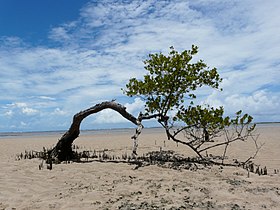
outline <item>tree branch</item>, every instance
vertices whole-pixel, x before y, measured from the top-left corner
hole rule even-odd
[[[137,138],[141,132],[141,129],[139,133],[139,129],[143,127],[141,123],[142,119],[140,121],[131,114],[126,111],[126,107],[120,104],[113,101],[106,101],[101,103],[80,112],[74,115],[72,123],[68,131],[60,138],[55,147],[51,150],[50,155],[51,157],[56,158],[61,161],[63,160],[67,160],[71,159],[73,154],[72,152],[72,148],[71,147],[74,140],[79,136],[80,132],[80,125],[83,120],[84,119],[88,116],[99,112],[105,109],[111,109],[119,113],[125,118],[130,121],[134,124],[138,126],[138,131],[136,131],[136,133],[133,138],[135,142],[134,141],[134,146],[136,146],[134,149],[136,154],[137,143]]]

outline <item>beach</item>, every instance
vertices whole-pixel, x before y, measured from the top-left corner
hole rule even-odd
[[[259,175],[252,173],[248,174],[246,170],[240,167],[209,166],[192,170],[178,170],[152,165],[136,168],[135,165],[124,162],[91,161],[80,163],[63,163],[53,165],[52,171],[45,168],[38,170],[42,160],[34,159],[16,160],[16,155],[25,151],[41,151],[43,147],[49,148],[55,145],[63,133],[35,133],[11,135],[3,135],[0,139],[0,209],[83,209],[279,209],[280,203],[280,174],[274,172],[280,169],[280,126],[269,125],[261,126],[257,125],[257,131],[260,135],[259,141],[265,143],[253,162],[268,169],[268,175]],[[132,154],[132,141],[130,137],[134,134],[134,129],[122,129],[120,130],[109,130],[86,132],[81,132],[80,137],[73,142],[81,149],[95,151],[105,151],[111,155]],[[190,150],[167,139],[163,130],[159,128],[144,129],[139,138],[138,156],[153,151],[171,150],[186,156],[195,156]],[[250,143],[243,142],[230,146],[228,156],[232,158],[239,158],[244,161],[253,153],[255,148]]]

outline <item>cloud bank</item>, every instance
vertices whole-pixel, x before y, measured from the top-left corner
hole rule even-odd
[[[237,1],[213,0],[183,1],[179,0],[171,1],[158,1],[154,0],[140,1],[90,1],[80,9],[80,18],[52,27],[49,31],[46,38],[50,44],[36,46],[25,42],[19,37],[0,37],[0,89],[1,93],[0,104],[1,131],[42,130],[52,130],[67,129],[71,122],[72,116],[79,111],[104,100],[117,99],[120,103],[125,104],[136,114],[143,108],[143,102],[139,99],[132,99],[124,97],[121,90],[132,76],[139,78],[145,73],[142,62],[149,53],[158,52],[166,53],[171,45],[179,51],[190,48],[192,44],[198,45],[200,50],[198,58],[203,60],[211,67],[217,67],[219,72],[224,79],[222,85],[224,91],[202,90],[197,92],[202,103],[209,103],[217,106],[222,104],[230,115],[241,109],[253,115],[257,121],[280,121],[280,112],[277,108],[280,100],[280,45],[280,29],[278,19],[280,8],[280,2],[276,0],[266,1],[254,0]],[[89,119],[83,125],[83,129],[105,127],[132,126],[108,109],[98,115]]]

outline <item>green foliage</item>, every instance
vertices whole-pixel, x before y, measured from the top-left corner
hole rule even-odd
[[[180,111],[177,115],[174,120],[180,120],[184,122],[188,125],[192,125],[198,128],[205,128],[209,131],[216,130],[220,130],[226,127],[228,127],[232,125],[248,125],[252,123],[253,117],[247,114],[242,115],[242,111],[241,110],[236,113],[236,117],[231,119],[227,116],[228,117],[224,117],[224,108],[222,107],[216,108],[208,106],[207,106],[203,108],[203,107],[199,105],[194,107],[190,106],[186,109],[184,111]],[[250,128],[254,130],[254,125]]]
[[[146,102],[146,112],[150,114],[157,113],[163,116],[166,116],[167,112],[171,110],[183,110],[185,98],[192,100],[196,98],[196,95],[192,92],[204,85],[214,88],[219,88],[219,84],[222,80],[219,75],[216,68],[211,69],[201,60],[191,64],[192,57],[198,53],[198,47],[192,46],[192,50],[186,50],[180,53],[176,51],[173,47],[170,47],[170,53],[166,56],[161,53],[150,54],[148,59],[144,61],[146,71],[149,73],[144,76],[143,80],[139,80],[133,77],[126,86],[125,94],[129,96],[141,96]]]
[[[240,125],[241,126],[246,126],[244,125],[248,126],[248,131],[250,132],[254,130],[256,125],[257,124],[252,124],[253,118],[253,117],[248,114],[247,113],[242,116],[242,110],[238,110],[240,111],[236,112],[236,117],[230,120],[230,125],[236,126]]]
[[[184,122],[188,125],[190,125],[194,126],[198,128],[204,128],[208,130],[208,132],[213,132],[218,129],[219,130],[224,128],[225,127],[230,125],[230,121],[228,117],[224,118],[223,117],[224,111],[223,107],[215,108],[207,106],[208,107],[203,108],[203,107],[199,105],[194,107],[190,106],[182,112],[182,111],[179,112],[177,116],[178,116],[178,119],[182,120]]]
[[[186,50],[180,53],[176,51],[173,47],[170,47],[170,51],[168,55],[164,55],[161,53],[150,54],[148,59],[144,61],[145,67],[144,67],[147,73],[142,80],[132,78],[126,86],[125,94],[131,97],[134,96],[138,96],[145,100],[146,115],[157,114],[161,122],[165,120],[165,124],[161,124],[167,129],[167,122],[169,111],[174,110],[175,116],[173,117],[173,121],[180,121],[185,123],[188,127],[193,126],[194,129],[201,129],[207,132],[211,135],[217,134],[226,127],[242,125],[249,125],[253,119],[250,115],[246,114],[242,116],[242,111],[238,111],[235,118],[224,117],[224,111],[223,107],[215,108],[208,106],[194,106],[194,100],[196,97],[194,91],[203,86],[207,86],[212,88],[219,89],[219,85],[222,80],[219,75],[216,68],[209,68],[201,59],[193,63],[191,62],[193,58],[198,52],[198,46],[192,46],[191,50]],[[189,104],[184,100],[188,99]],[[250,129],[254,130],[254,125]]]

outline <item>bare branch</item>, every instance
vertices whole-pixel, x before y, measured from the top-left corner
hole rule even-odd
[[[258,142],[257,142],[260,135],[258,133],[258,136],[257,134],[255,138],[253,135],[251,137],[254,142],[256,150],[254,156],[253,154],[252,159],[254,159],[257,155],[260,150],[264,145],[266,143],[261,143],[259,146]]]
[[[72,152],[72,148],[71,147],[74,140],[79,136],[80,132],[80,125],[84,118],[85,118],[90,115],[97,113],[105,109],[111,109],[118,112],[119,113],[125,118],[130,121],[134,124],[138,126],[139,130],[142,126],[141,123],[141,119],[140,121],[131,114],[126,111],[126,107],[114,101],[106,101],[101,103],[80,112],[74,115],[72,124],[71,125],[68,131],[61,137],[56,145],[52,150],[50,155],[52,156],[50,157],[55,157],[60,160],[64,160],[71,159]],[[134,135],[134,143],[136,147],[133,149],[137,148],[137,139],[138,135],[142,132],[139,133]]]

